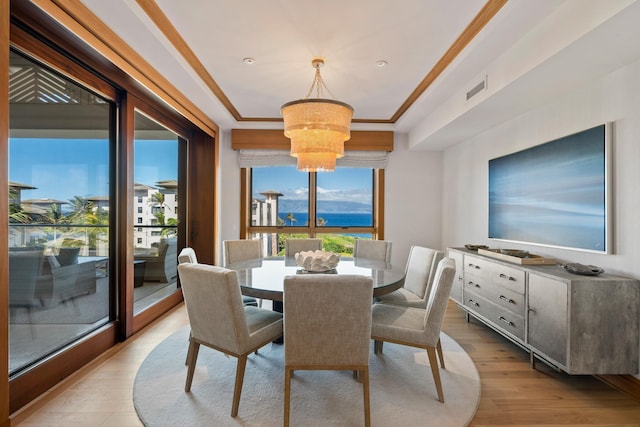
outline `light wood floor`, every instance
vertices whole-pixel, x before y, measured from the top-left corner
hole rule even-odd
[[[481,377],[482,395],[478,411],[470,426],[640,426],[640,403],[613,389],[591,376],[570,376],[557,372],[539,362],[535,371],[530,368],[528,354],[486,327],[474,321],[466,322],[463,312],[453,304],[449,305],[443,330],[463,347],[475,362]],[[148,353],[167,336],[188,323],[182,304],[126,343],[119,346],[75,375],[17,414],[12,421],[12,426],[141,426],[132,403],[132,385],[138,368]]]

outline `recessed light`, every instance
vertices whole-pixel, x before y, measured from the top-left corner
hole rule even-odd
[[[377,66],[380,67],[386,67],[384,66],[388,65],[388,61],[384,60],[378,60],[376,63]]]
[[[242,59],[243,62],[248,65],[251,65],[255,63],[255,59],[248,57]]]

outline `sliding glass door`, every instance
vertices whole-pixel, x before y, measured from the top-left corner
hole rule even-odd
[[[14,375],[36,364],[72,342],[94,331],[114,317],[110,268],[110,172],[113,168],[110,151],[115,133],[114,113],[115,104],[68,79],[15,52],[11,52],[10,61],[9,222],[9,374]]]
[[[134,315],[177,290],[177,270],[179,207],[178,202],[178,175],[180,138],[175,133],[136,110],[134,117],[135,127],[134,154],[134,196],[133,205],[134,243]]]

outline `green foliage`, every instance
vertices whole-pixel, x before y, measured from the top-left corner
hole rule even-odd
[[[352,256],[355,237],[346,235],[324,234],[320,234],[316,237],[323,239],[323,250],[336,253],[345,256]],[[278,255],[283,256],[284,254],[284,241],[291,238],[310,238],[307,234],[298,233],[286,234],[280,233],[278,236]]]
[[[61,243],[61,247],[81,247],[85,244],[83,240],[67,238],[64,238]]]

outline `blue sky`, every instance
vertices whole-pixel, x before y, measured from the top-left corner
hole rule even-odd
[[[337,168],[335,172],[321,172],[317,173],[318,200],[326,200],[347,201],[370,204],[372,200],[372,170],[365,168]],[[253,168],[253,181],[257,185],[254,189],[253,197],[262,198],[258,193],[273,189],[283,194],[285,199],[308,199],[308,175],[304,172],[299,172],[292,166],[286,167]]]
[[[22,199],[49,198],[67,201],[75,196],[108,196],[109,174],[108,162],[109,150],[109,141],[104,139],[76,139],[9,138],[9,181],[34,186],[38,189],[22,191]],[[177,140],[137,140],[134,155],[135,181],[153,186],[158,180],[177,179]]]

